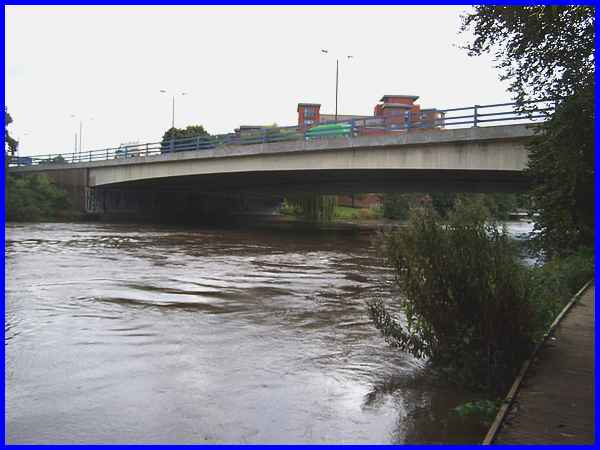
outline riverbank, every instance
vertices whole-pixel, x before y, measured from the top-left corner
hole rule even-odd
[[[519,390],[493,443],[498,444],[558,444],[562,445],[585,444],[593,444],[595,435],[594,408],[594,371],[595,287],[593,281],[578,301],[576,301],[536,355],[520,385]]]

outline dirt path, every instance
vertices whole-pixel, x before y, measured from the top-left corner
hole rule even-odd
[[[593,444],[595,431],[594,422],[594,310],[595,288],[593,283],[570,310],[541,350],[526,376],[514,403],[494,443],[499,444]]]

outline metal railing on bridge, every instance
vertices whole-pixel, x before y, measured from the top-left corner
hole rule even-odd
[[[409,112],[403,112],[402,116],[370,117],[332,122],[320,122],[307,129],[301,129],[297,126],[279,127],[268,127],[225,134],[189,137],[149,143],[130,145],[80,152],[66,152],[34,156],[11,156],[8,162],[10,167],[53,164],[65,164],[119,159],[140,158],[163,154],[187,151],[204,151],[226,146],[259,144],[341,137],[351,139],[356,137],[400,134],[418,131],[436,129],[441,131],[450,129],[487,126],[501,124],[512,124],[533,123],[545,120],[551,115],[555,108],[555,100],[528,102],[524,105],[519,106],[515,103],[505,103],[486,105],[479,105],[441,110],[436,109],[422,110],[419,116],[415,117]]]

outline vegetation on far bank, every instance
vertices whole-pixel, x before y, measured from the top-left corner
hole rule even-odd
[[[8,160],[16,155],[18,148],[19,142],[10,136],[8,126],[14,121],[5,107],[5,205],[6,221],[69,221],[82,218],[81,214],[72,207],[67,192],[60,188],[47,176],[43,174],[27,174],[17,175],[9,174],[7,170]],[[64,157],[59,156],[48,162],[59,163],[64,162]]]
[[[17,176],[7,174],[6,181],[6,221],[69,221],[81,218],[81,214],[72,208],[67,193],[55,185],[45,174],[34,174]]]
[[[293,216],[300,217],[309,222],[316,223],[330,223],[334,218],[337,205],[337,197],[315,194],[299,194],[301,195],[288,196],[285,200],[280,212],[284,214]]]
[[[435,193],[386,193],[379,196],[382,200],[381,205],[356,207],[338,205],[333,196],[325,197],[330,199],[319,204],[315,199],[322,196],[311,194],[285,199],[280,211],[281,214],[299,217],[321,223],[329,221],[346,220],[366,221],[384,219],[403,221],[408,219],[411,208],[429,205],[444,219],[459,199],[469,197],[482,199],[492,218],[505,221],[510,219],[510,213],[520,210],[530,210],[530,205],[528,196],[524,194],[507,194],[503,193],[481,194]],[[317,214],[315,209],[320,207],[325,208],[333,208],[331,212],[322,211]],[[304,211],[308,205],[308,214]]]

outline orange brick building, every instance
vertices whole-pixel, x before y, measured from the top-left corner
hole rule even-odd
[[[372,116],[364,115],[346,115],[338,114],[337,118],[338,122],[343,121],[357,120],[361,123],[368,124],[368,119],[382,119],[378,122],[385,124],[385,129],[370,128],[366,124],[364,128],[364,134],[378,134],[400,130],[410,127],[430,127],[443,125],[443,113],[435,108],[423,109],[415,102],[420,97],[412,95],[384,95],[374,107],[374,112]],[[299,103],[297,108],[298,116],[298,128],[304,130],[320,123],[331,122],[335,120],[335,115],[320,113],[321,105],[316,103]]]

